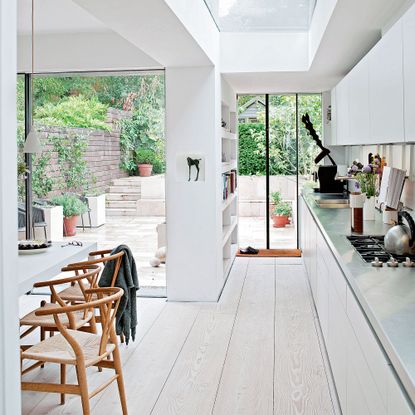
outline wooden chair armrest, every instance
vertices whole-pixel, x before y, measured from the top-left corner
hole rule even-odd
[[[58,306],[55,308],[44,309],[40,309],[36,310],[35,315],[38,316],[55,315],[74,312],[83,310],[96,308],[101,305],[108,303],[112,301],[117,300],[122,296],[124,292],[121,288],[115,287],[103,287],[101,288],[97,288],[85,290],[86,294],[103,293],[108,293],[109,295],[100,299],[84,303],[74,305],[62,306]]]
[[[96,264],[89,264],[85,265],[85,264],[81,262],[82,263],[76,263],[70,264],[66,266],[61,269],[62,272],[72,271],[83,270],[94,270],[100,268],[100,266]]]
[[[112,249],[108,249],[104,250],[92,251],[89,253],[89,256],[94,256],[110,254],[112,251]]]
[[[74,281],[76,281],[96,275],[97,271],[96,270],[91,272],[78,275],[71,276],[58,279],[47,280],[34,283],[33,287],[36,288],[43,287],[52,286],[70,283]]]

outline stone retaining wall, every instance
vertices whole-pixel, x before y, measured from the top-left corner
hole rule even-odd
[[[71,128],[48,126],[38,126],[38,130],[41,134],[44,145],[44,150],[51,150],[51,162],[47,170],[48,176],[57,178],[60,175],[57,162],[57,154],[53,152],[53,146],[49,141],[49,137],[54,136],[65,136],[78,134],[87,136],[88,142],[88,147],[84,157],[92,174],[89,180],[89,190],[94,190],[99,193],[106,192],[112,180],[128,176],[128,174],[119,168],[120,160],[120,134],[119,121],[131,117],[130,112],[109,108],[107,116],[107,122],[111,127],[111,131],[107,131],[78,128]],[[60,193],[59,189],[55,189],[47,197]]]

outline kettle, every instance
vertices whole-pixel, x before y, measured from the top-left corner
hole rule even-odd
[[[389,229],[385,236],[384,241],[385,250],[390,254],[401,255],[410,254],[414,252],[415,232],[415,223],[412,217],[408,212],[404,211],[400,211],[398,214],[398,224]],[[404,218],[408,225],[407,227],[403,222]]]

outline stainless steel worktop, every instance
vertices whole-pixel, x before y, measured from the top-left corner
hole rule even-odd
[[[364,262],[345,236],[350,234],[350,209],[329,209],[319,208],[315,201],[319,196],[313,192],[305,190],[302,195],[319,228],[330,248],[380,342],[386,354],[397,373],[411,400],[415,403],[415,268],[406,268],[402,266],[398,268],[390,268],[385,265],[381,268],[375,268]],[[383,224],[379,213],[375,221],[364,221],[364,234],[383,235],[391,227]]]

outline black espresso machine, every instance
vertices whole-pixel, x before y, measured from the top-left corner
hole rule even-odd
[[[337,170],[337,166],[334,160],[330,155],[330,150],[324,147],[316,132],[310,119],[308,113],[302,116],[302,121],[311,136],[321,150],[320,154],[314,160],[317,165],[323,158],[327,156],[332,164],[330,165],[319,165],[317,173],[320,185],[319,190],[320,193],[343,193],[344,189],[344,183],[340,180],[336,180]]]

